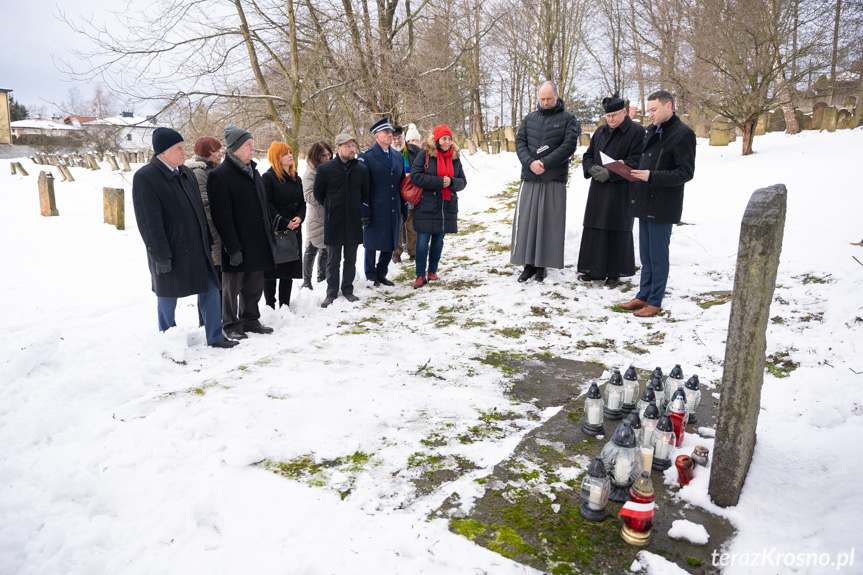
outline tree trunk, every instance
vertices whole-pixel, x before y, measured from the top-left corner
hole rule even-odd
[[[742,129],[743,133],[742,140],[742,155],[749,155],[753,153],[753,145],[755,130],[757,123],[757,116],[756,118],[748,120],[744,123]]]
[[[841,10],[841,0],[836,0],[836,7],[834,19],[834,26],[832,44],[831,69],[830,74],[831,86],[835,84],[836,78],[836,73],[838,58],[838,48],[839,34]]]
[[[802,130],[798,124],[794,110],[791,91],[789,84],[782,71],[777,78],[778,86],[782,103],[782,107],[786,125],[786,134],[791,135],[799,133]]]

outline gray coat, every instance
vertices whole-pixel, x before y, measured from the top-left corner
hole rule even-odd
[[[214,225],[212,218],[209,199],[207,191],[207,177],[209,172],[217,166],[211,161],[196,155],[194,158],[187,161],[185,165],[192,169],[196,177],[198,184],[205,212],[210,233],[213,240],[213,244],[211,248],[211,254],[213,262],[215,266],[221,266],[220,237]]]
[[[306,246],[311,245],[317,248],[325,248],[324,235],[324,208],[315,198],[313,193],[314,185],[314,181],[317,173],[316,169],[309,166],[302,175],[303,193],[306,203]]]

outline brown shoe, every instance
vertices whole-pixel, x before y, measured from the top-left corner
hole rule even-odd
[[[647,305],[647,302],[641,300],[636,298],[635,298],[627,302],[618,305],[623,309],[632,311],[641,309]]]
[[[655,306],[647,305],[634,313],[635,316],[644,318],[656,316],[662,312],[662,308]]]

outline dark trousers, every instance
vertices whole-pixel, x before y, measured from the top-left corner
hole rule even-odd
[[[435,233],[417,232],[415,269],[417,277],[426,276],[426,268],[429,272],[436,273],[441,256],[444,243],[444,233]],[[428,260],[428,268],[425,267]]]
[[[204,323],[207,343],[211,344],[225,339],[222,329],[222,320],[220,308],[220,298],[219,289],[212,275],[208,270],[208,291],[198,295],[198,308]],[[175,318],[175,311],[178,298],[166,297],[157,297],[157,309],[159,330],[163,332],[172,327],[176,327]]]
[[[376,252],[375,250],[365,249],[365,259],[364,266],[366,279],[373,281],[380,277],[386,277],[388,270],[388,266],[391,260],[393,252]],[[375,262],[376,254],[380,254],[377,258],[377,263]]]
[[[277,279],[264,279],[264,297],[266,304],[272,308],[275,308],[276,301],[277,281],[278,283],[278,294],[279,306],[288,306],[290,303],[293,279],[289,278],[281,278]]]
[[[329,245],[326,247],[327,251],[327,292],[326,297],[335,299],[338,295],[340,286],[343,295],[353,294],[353,283],[356,273],[356,261],[358,244],[352,244],[350,245]],[[344,257],[344,263],[340,281],[340,269],[342,262],[342,257]]]
[[[242,331],[260,326],[260,313],[258,305],[263,292],[264,278],[264,271],[248,272],[231,272],[223,271],[222,278],[222,311],[223,325],[225,332],[229,334],[234,331]]]
[[[673,224],[653,223],[639,219],[639,239],[640,257],[642,265],[641,270],[640,287],[636,298],[643,301],[652,306],[661,307],[667,283],[669,271],[669,247]]]
[[[414,257],[416,252],[417,233],[414,229],[413,224],[413,209],[409,209],[407,217],[402,219],[402,223],[400,229],[399,246],[394,253],[399,256],[401,256],[405,249],[410,257]]]
[[[326,273],[328,254],[326,247],[318,248],[310,244],[305,249],[303,261],[303,275],[304,283],[310,283],[314,269],[315,260],[317,256],[317,269],[318,267],[317,281],[320,282],[326,280]]]

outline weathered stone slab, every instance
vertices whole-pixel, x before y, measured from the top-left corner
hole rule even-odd
[[[843,108],[837,112],[837,129],[851,129],[851,125],[853,118],[853,116],[847,108]]]
[[[122,162],[123,166],[123,172],[130,172],[131,170],[130,162],[128,153],[125,151],[120,151],[120,158]]]
[[[499,154],[500,152],[500,141],[498,140],[493,140],[491,144],[491,153],[494,154]]]
[[[507,140],[515,141],[516,137],[516,132],[513,126],[504,126],[504,135]]]
[[[507,151],[510,152],[515,153],[516,151],[516,142],[513,140],[507,140]]]
[[[71,171],[68,166],[64,165],[57,166],[65,180],[63,181],[73,182],[76,180],[72,175]]]
[[[474,140],[475,139],[469,138],[467,141],[468,148],[469,152],[469,155],[474,155],[477,151],[477,146]]]
[[[86,154],[87,167],[91,169],[92,170],[99,170],[100,168],[98,164],[92,154]]]
[[[834,105],[823,108],[821,122],[821,131],[835,132],[837,127],[838,113],[837,109]]]
[[[38,187],[40,203],[40,211],[42,216],[48,217],[59,216],[59,212],[56,205],[54,186],[54,176],[49,172],[41,171],[38,180]]]
[[[709,146],[727,146],[732,141],[734,128],[732,124],[725,118],[720,117],[716,117],[713,121],[710,127],[710,136]]]
[[[115,188],[103,187],[103,221],[108,224],[113,225],[119,230],[125,230],[125,214],[124,191],[122,188]]]
[[[489,153],[489,142],[486,140],[481,140],[479,143],[480,149],[486,153]]]
[[[736,505],[750,465],[756,441],[756,431],[765,366],[766,334],[781,250],[785,224],[787,193],[784,184],[758,190],[751,197],[742,219],[721,389],[721,402],[719,410],[710,480],[709,493],[715,504],[725,507]]]
[[[113,171],[119,171],[119,166],[117,162],[117,158],[112,154],[110,153],[106,153],[106,158],[110,166]]]
[[[591,137],[589,133],[581,133],[579,137],[579,145],[585,147],[589,146]]]
[[[812,120],[811,129],[816,130],[821,130],[821,125],[823,113],[824,109],[828,107],[828,103],[821,101],[813,105],[812,116]]]
[[[16,171],[21,175],[23,176],[27,176],[29,175],[25,168],[24,168],[20,162],[16,162],[12,164],[12,171],[13,175]]]

